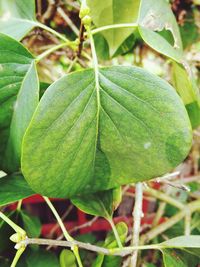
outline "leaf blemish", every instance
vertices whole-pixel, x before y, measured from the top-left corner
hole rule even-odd
[[[144,148],[147,149],[149,149],[151,146],[151,142],[148,142],[144,144]]]

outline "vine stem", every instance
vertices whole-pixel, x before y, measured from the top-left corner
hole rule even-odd
[[[36,25],[37,26],[51,33],[56,36],[62,40],[66,42],[69,42],[69,40],[64,36],[51,28],[47,26],[46,25],[39,22],[37,22]]]
[[[135,203],[133,213],[133,230],[132,245],[137,246],[138,246],[139,242],[140,230],[141,223],[141,219],[143,214],[142,210],[143,196],[143,186],[141,182],[137,182],[135,186]],[[131,257],[130,267],[136,267],[137,264],[138,250],[134,250]]]
[[[108,222],[109,222],[111,226],[116,240],[119,248],[122,248],[123,247],[119,236],[118,232],[114,223],[111,217],[109,220],[108,218]]]
[[[103,26],[98,28],[94,29],[91,31],[92,35],[96,34],[100,32],[112,29],[121,28],[137,28],[138,26],[138,24],[136,23],[124,23],[122,24],[116,24]]]
[[[18,250],[17,251],[14,258],[12,263],[10,267],[15,267],[17,264],[19,260],[25,249],[25,247],[22,247]]]
[[[37,55],[36,61],[37,63],[42,60],[42,59],[46,57],[50,54],[59,49],[69,45],[70,43],[70,41],[67,41],[67,42],[59,44],[55,46],[54,46],[47,50],[43,53],[38,56]]]
[[[54,215],[58,223],[59,224],[62,231],[67,241],[71,242],[71,248],[75,256],[79,267],[83,267],[80,257],[78,249],[78,245],[77,247],[76,244],[72,244],[72,243],[74,240],[69,234],[66,229],[63,222],[62,221],[61,217],[59,215],[51,202],[48,197],[43,196],[44,199]]]
[[[155,244],[140,246],[134,246],[119,248],[108,249],[103,247],[101,247],[87,243],[82,242],[74,240],[70,241],[65,241],[49,239],[35,238],[26,238],[26,239],[20,242],[19,244],[24,245],[29,245],[33,244],[49,246],[71,247],[76,246],[83,249],[94,252],[106,255],[111,255],[124,257],[131,254],[134,250],[143,250],[156,249],[160,249],[163,247],[159,244]]]

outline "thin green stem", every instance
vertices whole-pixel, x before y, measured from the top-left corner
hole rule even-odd
[[[46,57],[50,54],[59,49],[69,45],[69,42],[64,42],[66,43],[62,43],[58,45],[54,46],[47,50],[43,53],[39,55],[36,59],[36,62],[38,62],[42,60],[42,59]]]
[[[123,246],[121,242],[120,237],[117,230],[112,218],[111,218],[107,220],[109,221],[107,222],[109,222],[111,226],[116,240],[119,248],[122,248]]]
[[[21,227],[16,224],[9,218],[4,214],[1,212],[0,213],[0,218],[2,219],[13,228],[15,232],[25,236],[26,234],[26,233]]]
[[[93,62],[94,69],[95,75],[95,82],[96,86],[97,98],[98,114],[99,113],[100,101],[100,94],[99,90],[100,92],[99,83],[99,71],[98,60],[95,47],[93,36],[92,37],[91,30],[89,29],[87,29],[88,34],[90,39],[91,47]],[[99,114],[96,115],[99,116]]]
[[[56,31],[49,27],[39,22],[37,22],[37,26],[51,33],[59,38],[64,41],[67,42],[69,41],[66,37]]]
[[[24,200],[19,200],[17,206],[17,211],[20,211],[21,210],[22,202]]]
[[[191,229],[191,213],[189,209],[188,209],[185,216],[185,235],[188,236],[190,235]]]
[[[48,197],[43,196],[44,199],[54,215],[58,223],[59,224],[62,231],[67,241],[72,242],[74,240],[69,234],[67,231],[61,218],[54,207],[51,202]],[[77,260],[79,267],[83,267],[80,257],[79,253],[78,248],[76,245],[72,245],[71,249],[72,249],[75,256]]]
[[[137,28],[138,26],[138,24],[136,23],[125,23],[123,24],[116,24],[108,25],[101,27],[91,30],[91,34],[93,35],[103,31],[106,31],[111,29],[122,28]]]
[[[25,247],[22,247],[18,250],[17,251],[14,258],[12,263],[10,267],[15,267],[17,264],[21,256],[25,250]]]
[[[146,192],[150,194],[150,195],[163,201],[167,203],[180,209],[183,209],[184,207],[184,205],[180,202],[166,194],[154,189],[150,188],[146,188],[145,191]]]

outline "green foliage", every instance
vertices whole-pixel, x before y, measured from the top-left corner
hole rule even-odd
[[[60,255],[60,267],[77,267],[76,263],[76,259],[73,253],[74,252],[69,251],[71,250],[64,249],[64,251],[63,249]]]
[[[200,94],[194,78],[192,73],[187,73],[187,72],[182,66],[175,62],[173,62],[172,72],[173,76],[173,80],[174,86],[181,97],[185,105],[189,115],[191,123],[194,129],[200,125]]]
[[[32,28],[36,26],[35,9],[35,0],[7,0],[5,1],[1,1],[0,4],[0,32],[2,32],[11,36],[17,39],[18,40],[22,39]]]
[[[22,210],[20,212],[19,210],[19,215],[22,221],[23,228],[26,232],[29,237],[39,237],[41,232],[41,224],[39,218],[32,216],[26,212]]]
[[[168,172],[185,158],[191,146],[191,133],[190,124],[184,106],[172,87],[161,79],[139,68],[118,66],[100,69],[99,74],[99,92],[95,85],[94,71],[86,70],[68,75],[51,85],[40,102],[25,136],[23,146],[22,169],[24,175],[31,187],[37,192],[44,195],[58,197],[71,197],[80,193],[89,193],[108,189],[124,184],[150,179]],[[100,98],[100,103],[98,103],[98,93]]]
[[[79,54],[81,54],[81,40],[69,41],[61,34],[36,20],[35,7],[35,0],[1,0],[0,6],[0,169],[6,173],[0,180],[0,207],[38,193],[46,196],[71,198],[72,203],[88,214],[105,217],[112,224],[113,213],[121,201],[121,185],[145,181],[167,173],[183,161],[188,154],[192,143],[192,128],[200,126],[200,99],[196,81],[184,57],[181,38],[177,22],[168,1],[141,0],[105,0],[101,1],[93,0],[82,1],[82,6],[87,5],[80,12],[82,23],[87,22],[85,40],[80,58],[74,60],[70,67],[83,70],[66,75],[51,85],[39,82],[37,72],[42,68],[35,65],[43,58],[61,47],[68,46],[73,50],[79,45]],[[173,83],[178,93],[168,83],[140,68],[129,66],[117,66],[99,67],[95,54],[103,60],[111,59],[114,64],[121,62],[118,56],[128,52],[139,43],[143,47],[141,40],[159,53],[172,59],[172,69]],[[199,263],[200,247],[200,235],[177,237],[149,247],[162,251],[164,267],[194,267]],[[7,213],[9,226],[0,220],[0,253],[10,252],[11,242],[8,237],[13,234],[12,221],[20,225],[26,231],[28,238],[40,237],[41,227],[40,220],[23,210]],[[69,250],[64,249],[60,254],[60,264],[55,254],[43,250],[38,247],[29,246],[18,265],[28,267],[76,267],[77,263],[74,254]],[[66,42],[53,48],[36,58],[17,40],[21,40],[37,25]],[[190,10],[192,22],[186,23],[181,29],[184,48],[188,48],[198,40],[198,24],[194,25],[197,7]],[[121,267],[122,257],[99,255],[93,263],[92,267]],[[102,244],[106,248],[114,250],[117,246],[116,231],[113,226],[114,233],[110,232]],[[128,231],[127,225],[121,222],[116,227],[122,244],[124,245]],[[198,213],[191,217],[191,233],[199,234]],[[94,69],[83,69],[82,65],[91,66],[87,43],[90,38]],[[109,29],[96,30],[93,47],[93,26],[99,27],[109,25]],[[0,265],[6,267],[14,264],[0,257]],[[183,221],[176,225],[180,228],[173,236],[182,234],[184,225]],[[66,71],[73,55],[67,61],[60,59]],[[82,236],[84,242],[94,241],[94,236]],[[188,196],[185,192],[179,196],[179,201],[186,200]],[[170,207],[170,215],[177,213],[177,209]],[[139,53],[143,53],[142,49],[133,56],[135,61]],[[169,238],[175,228],[170,228]],[[82,253],[82,258],[86,261],[86,254]],[[187,31],[192,34],[187,39]],[[77,50],[71,52],[77,55]],[[198,5],[196,0],[193,5]],[[195,47],[198,51],[198,43]],[[141,57],[138,63],[142,63]],[[14,224],[14,229],[18,229]],[[22,43],[27,44],[26,40]]]
[[[30,196],[34,194],[34,192],[30,188],[25,180],[22,175],[12,174],[14,175],[5,176],[2,178],[0,178],[0,206],[6,205],[11,203],[22,199]]]
[[[122,260],[120,257],[110,256],[98,255],[92,266],[93,267],[120,267],[121,265]],[[122,245],[124,245],[128,232],[128,228],[126,224],[122,222],[121,222],[116,225],[116,226]],[[107,236],[103,245],[105,247],[110,249],[115,248],[117,247],[117,243],[115,239],[113,232],[109,232]]]
[[[1,75],[0,84],[0,125],[1,129],[0,136],[0,168],[6,171],[11,172],[18,171],[20,166],[21,148],[23,135],[28,125],[39,100],[39,88],[35,62],[33,56],[19,43],[6,35],[0,34],[0,49],[1,53],[0,64],[0,77]]]
[[[179,62],[181,61],[182,57],[182,43],[180,35],[178,26],[176,20],[170,7],[166,0],[161,0],[157,1],[151,0],[148,1],[142,0],[141,3],[139,21],[139,31],[143,40],[151,47],[158,52]],[[172,33],[174,40],[174,45],[172,45],[162,36],[157,32],[161,32],[163,30],[168,30]]]
[[[32,250],[27,253],[26,259],[27,267],[60,267],[59,262],[57,258],[53,253],[46,251],[42,249],[36,251],[34,250]]]
[[[100,1],[96,0],[87,0],[88,5],[91,10],[91,16],[95,25],[98,27],[106,25],[118,24],[123,23],[133,23],[137,21],[140,3],[140,0],[125,0],[121,1],[115,0],[104,0]],[[102,33],[109,45],[110,56],[114,55],[116,51],[126,38],[132,33],[133,33],[133,29],[124,28],[120,29],[113,29],[103,32]]]
[[[116,206],[117,206],[121,199],[119,196],[122,194],[117,189],[113,190],[104,191],[92,194],[83,195],[79,197],[72,198],[71,200],[73,204],[86,213],[96,216],[101,216],[109,220],[112,216],[114,210]]]

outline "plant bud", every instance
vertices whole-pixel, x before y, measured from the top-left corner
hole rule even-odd
[[[21,234],[17,233],[16,233],[14,234],[10,237],[10,240],[15,243],[17,243],[21,241],[22,239],[22,238]]]
[[[81,19],[86,16],[89,15],[90,11],[90,8],[87,6],[83,7],[85,8],[81,8],[79,15],[79,16]]]
[[[87,15],[83,17],[82,21],[85,27],[86,26],[90,26],[90,25],[92,21],[91,17]]]

